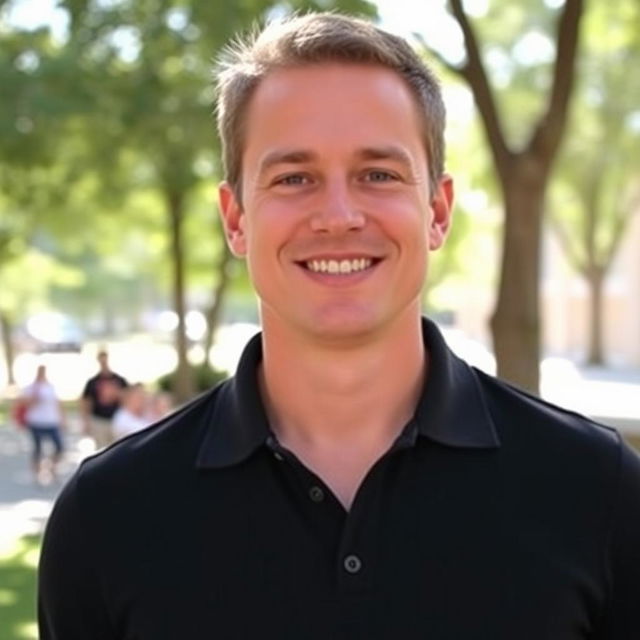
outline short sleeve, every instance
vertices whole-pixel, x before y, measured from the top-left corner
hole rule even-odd
[[[600,640],[638,640],[640,636],[640,617],[638,605],[640,601],[640,458],[624,441],[621,445],[617,496],[614,503],[612,525],[609,539],[608,562],[611,588],[607,610],[601,629],[596,637]]]
[[[116,640],[104,601],[97,574],[92,561],[92,555],[98,541],[87,538],[82,525],[81,510],[78,506],[78,473],[66,485],[57,501],[46,528],[43,543],[38,576],[38,619],[40,640]]]

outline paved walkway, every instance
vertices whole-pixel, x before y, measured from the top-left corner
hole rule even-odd
[[[0,426],[0,553],[18,537],[23,535],[42,531],[51,510],[53,503],[61,488],[80,462],[92,450],[92,442],[80,437],[73,431],[65,437],[67,452],[59,470],[60,474],[56,480],[45,486],[40,485],[35,482],[29,465],[30,441],[28,433],[10,426]]]
[[[640,370],[618,370],[601,367],[587,367],[579,368],[565,360],[554,361],[550,359],[543,363],[542,374],[541,393],[544,398],[559,405],[576,411],[594,418],[598,421],[618,428],[623,433],[630,436],[640,436]]]

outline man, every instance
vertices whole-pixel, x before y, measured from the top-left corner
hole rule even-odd
[[[112,419],[115,413],[120,406],[122,392],[128,384],[125,378],[110,369],[107,351],[101,350],[97,356],[100,370],[85,383],[80,403],[80,410],[84,432],[93,438],[97,449],[101,449],[111,444],[115,441],[112,424]]]
[[[358,20],[316,13],[268,27],[257,39],[228,51],[219,73],[219,121],[227,178],[219,194],[228,243],[238,256],[245,257],[259,300],[263,332],[248,343],[234,377],[162,422],[86,462],[64,491],[47,528],[40,575],[41,638],[154,639],[194,638],[531,640],[628,639],[640,637],[636,604],[640,580],[640,462],[615,432],[531,397],[468,366],[449,351],[435,325],[420,317],[420,291],[431,251],[441,246],[450,221],[453,185],[443,170],[443,108],[437,81],[405,42]]]

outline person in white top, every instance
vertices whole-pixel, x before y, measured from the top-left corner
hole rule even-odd
[[[142,384],[136,383],[125,389],[123,393],[120,407],[113,416],[112,425],[115,438],[118,439],[140,430],[151,424],[154,420],[149,417],[148,410],[149,400],[147,392]]]
[[[55,479],[58,465],[64,450],[61,431],[65,423],[65,417],[64,410],[53,386],[47,379],[45,365],[39,365],[34,382],[24,389],[23,396],[27,405],[26,418],[27,427],[32,437],[33,446],[31,460],[32,468],[36,482],[41,483],[46,482],[47,478]],[[43,443],[47,440],[51,441],[53,449],[48,468],[44,466]]]

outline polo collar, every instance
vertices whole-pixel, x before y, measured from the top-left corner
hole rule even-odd
[[[419,435],[446,446],[464,448],[498,448],[500,444],[494,423],[484,399],[477,373],[465,362],[452,353],[436,325],[424,317],[422,324],[423,340],[429,356],[428,375],[412,421]],[[213,405],[207,416],[208,425],[198,454],[197,463],[198,468],[221,468],[240,463],[273,437],[259,391],[257,371],[262,358],[262,342],[260,333],[250,339],[241,356],[235,376],[226,381],[215,390],[210,400]]]
[[[486,403],[477,372],[468,364],[451,351],[437,326],[430,320],[423,318],[422,327],[424,345],[429,355],[428,371],[422,395],[418,403],[414,417],[420,435],[442,444],[454,447],[475,448],[496,448],[501,445],[495,425]]]

